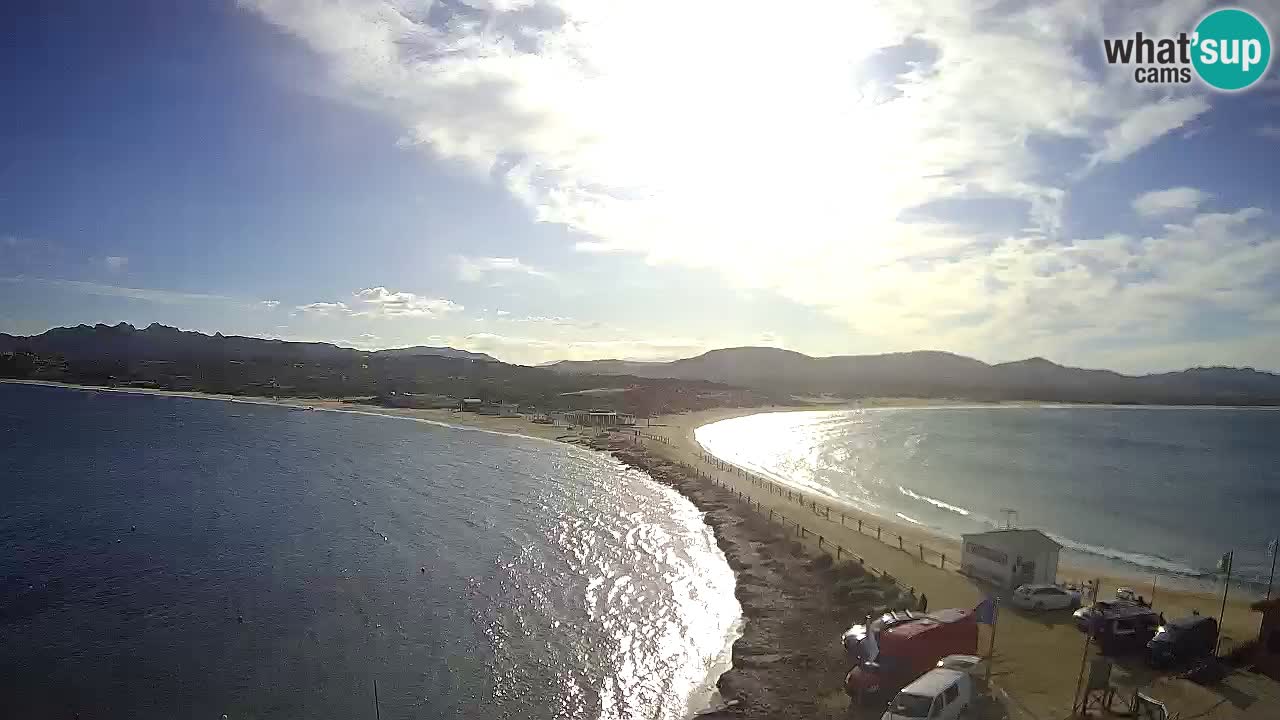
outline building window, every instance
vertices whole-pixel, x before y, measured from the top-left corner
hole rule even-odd
[[[969,551],[975,555],[983,558],[1003,566],[1007,564],[1008,558],[1007,554],[984,546],[976,543],[970,542],[965,546]]]

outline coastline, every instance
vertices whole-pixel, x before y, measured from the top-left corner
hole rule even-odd
[[[36,380],[0,379],[0,383],[43,386],[94,392],[104,392],[197,399],[343,412],[376,416],[409,418],[436,425],[589,446],[598,433],[586,428],[535,424],[524,418],[506,418],[438,409],[395,408],[354,403],[335,398],[277,398],[141,388],[115,388]],[[666,437],[686,453],[695,454],[705,452],[693,434],[700,427],[724,420],[758,414],[784,412],[824,412],[872,409],[990,407],[1037,407],[1047,404],[1036,402],[975,403],[967,401],[906,398],[875,398],[854,402],[826,403],[814,406],[766,406],[735,408],[721,408],[655,417],[650,427],[636,426],[642,431]],[[888,533],[905,538],[909,543],[934,548],[958,559],[961,548],[960,541],[927,526],[908,523],[898,519],[869,514],[862,510],[848,507],[847,514],[872,519]],[[1075,581],[1102,578],[1104,594],[1120,586],[1130,586],[1141,592],[1151,586],[1153,577],[1168,582],[1168,575],[1082,566],[1063,563],[1059,576]],[[1167,587],[1157,584],[1156,595],[1178,599],[1177,609],[1189,611],[1193,608],[1217,607],[1221,600],[1220,593],[1171,584]],[[1257,599],[1237,589],[1229,594],[1228,607],[1249,615],[1248,604]],[[811,499],[836,507],[839,501],[819,495],[810,495]]]
[[[1148,597],[1155,578],[1157,598],[1176,598],[1175,609],[1188,614],[1193,609],[1216,610],[1221,602],[1221,590],[1204,590],[1178,583],[1179,579],[1155,570],[1148,573],[1136,568],[1132,570],[1083,565],[1064,562],[1060,565],[1059,576],[1074,582],[1094,578],[1101,578],[1104,596],[1109,595],[1116,587],[1127,586]],[[938,549],[959,559],[962,542],[928,526],[908,523],[895,518],[869,514],[864,510],[847,505],[847,515],[871,518],[888,533],[906,538],[908,543]],[[735,410],[709,411],[663,417],[664,427],[656,428],[687,452],[708,454],[697,441],[694,434],[698,428],[719,421],[756,414],[747,409],[740,413]],[[1259,598],[1255,592],[1236,587],[1228,594],[1228,610],[1235,609],[1252,618],[1253,630],[1256,630],[1257,616],[1251,614],[1248,605]],[[875,407],[890,409],[904,408],[947,407],[939,404],[890,404],[883,402],[873,405],[843,406],[832,410],[848,410]],[[836,508],[840,502],[820,495],[814,495],[793,487],[796,492]],[[787,412],[810,411],[814,408],[783,407],[775,409],[762,409],[761,412]]]
[[[261,396],[235,395],[142,388],[115,388],[48,381],[0,379],[0,383],[68,389],[86,392],[105,392],[134,395],[168,397],[283,407],[304,410],[311,408],[318,410],[375,416],[409,418],[430,424],[516,436],[533,439],[585,444],[586,436],[562,425],[540,425],[529,422],[523,418],[505,418],[437,409],[394,408],[350,402],[337,398],[276,398]]]
[[[930,595],[930,607],[974,607],[986,591],[954,570],[951,558],[959,558],[959,542],[923,528],[873,516],[851,509],[850,514],[869,518],[894,536],[900,533],[911,551],[919,542],[934,548],[941,543],[953,549],[946,571],[938,568],[937,561],[921,561],[914,553],[886,543],[807,509],[798,510],[797,502],[766,492],[736,472],[723,472],[700,460],[704,451],[693,436],[697,428],[716,421],[759,412],[809,410],[814,408],[763,408],[759,409],[726,409],[664,417],[661,425],[639,430],[665,440],[644,443],[649,450],[708,471],[712,478],[760,502],[760,506],[799,517],[812,535],[825,539],[828,550],[833,541],[865,558],[868,564],[890,571],[897,579]],[[995,685],[1010,717],[1047,718],[1070,714],[1083,637],[1065,615],[1040,615],[1007,608],[1001,614],[999,646],[993,659]],[[1222,702],[1222,697],[1203,687],[1138,668],[1126,667],[1129,682],[1186,713],[1205,712]],[[1255,597],[1234,592],[1228,598],[1223,629],[1223,652],[1257,637],[1259,616],[1248,608]],[[1222,595],[1159,587],[1154,598],[1153,607],[1170,618],[1188,615],[1195,609],[1206,615],[1217,616]],[[1128,586],[1147,596],[1153,576],[1140,574],[1104,573],[1063,565],[1058,576],[1076,579],[1100,578],[1103,598],[1120,586]],[[819,511],[830,499],[794,491],[790,494],[819,501]],[[984,627],[978,649],[986,654],[990,635]],[[821,551],[815,544],[809,551]]]
[[[607,453],[681,492],[702,511],[737,578],[736,593],[743,608],[743,625],[732,647],[732,665],[717,682],[724,704],[701,714],[728,717],[850,717],[841,682],[848,665],[838,642],[840,632],[872,610],[864,606],[851,608],[831,600],[837,578],[810,563],[836,545],[930,598],[930,608],[975,606],[984,592],[965,577],[817,514],[798,509],[794,501],[765,493],[735,473],[718,471],[705,463],[694,433],[698,427],[717,421],[756,413],[937,406],[937,402],[883,400],[829,406],[725,408],[655,418],[656,423],[636,430],[666,440],[635,446],[631,433],[604,434],[590,430],[570,431],[563,426],[536,425],[522,418],[501,418],[439,410],[417,410],[358,405],[335,399],[279,399],[28,382],[72,389],[219,400],[405,418],[433,424],[584,445]],[[1000,699],[1010,717],[1047,718],[1069,713],[1080,656],[1080,635],[1064,618],[1027,614],[1008,608],[1001,613],[1000,640],[993,664]],[[1196,686],[1153,675],[1142,679],[1147,691],[1191,713],[1211,706],[1222,698]],[[1199,609],[1215,616],[1221,597],[1159,588],[1154,606],[1172,618]],[[1247,598],[1231,597],[1223,638],[1228,645],[1256,637],[1258,616],[1247,609]],[[959,558],[959,543],[919,527],[874,517],[877,524],[913,542],[936,548],[948,543]],[[1104,596],[1121,583],[1144,592],[1151,578],[1119,575],[1102,577]],[[799,538],[766,517],[769,510],[786,513],[809,530]],[[1099,574],[1064,567],[1059,575],[1083,578]],[[985,654],[990,636],[984,627],[978,649]]]

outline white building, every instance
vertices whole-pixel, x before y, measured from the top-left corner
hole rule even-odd
[[[1012,588],[1023,584],[1056,583],[1060,545],[1041,531],[1033,529],[1008,529],[963,535],[963,547],[960,572],[992,582],[999,587]]]
[[[566,421],[572,424],[604,428],[622,426],[630,426],[635,424],[635,418],[633,414],[610,411],[593,410],[585,411],[568,411],[565,416]]]

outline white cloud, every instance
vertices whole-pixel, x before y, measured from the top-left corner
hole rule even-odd
[[[424,297],[406,292],[392,292],[380,286],[360,290],[353,294],[365,309],[352,313],[356,315],[368,315],[378,317],[425,317],[432,318],[462,310],[462,306],[446,299]]]
[[[1141,216],[1150,218],[1185,211],[1196,210],[1210,195],[1198,189],[1187,187],[1178,187],[1163,190],[1151,191],[1138,196],[1132,203],[1134,210]]]
[[[464,335],[434,336],[427,341],[434,345],[443,345],[478,352],[484,352],[507,362],[535,364],[558,360],[618,359],[660,361],[668,361],[700,354],[714,347],[702,339],[677,337],[665,338],[640,338],[624,340],[572,340],[550,339],[534,336],[507,335],[492,333],[473,333]]]
[[[128,258],[124,256],[106,256],[103,261],[105,266],[109,271],[116,272],[124,269],[128,262]]]
[[[315,302],[296,306],[297,311],[308,314],[322,316],[328,316],[340,314],[346,314],[350,312],[348,307],[345,303],[339,302]]]
[[[280,301],[276,300],[264,300],[259,303],[268,309],[274,309],[280,305]]]
[[[298,36],[322,58],[339,94],[400,124],[409,145],[496,179],[542,220],[572,229],[578,251],[635,253],[649,262],[713,269],[737,287],[764,289],[842,320],[861,345],[883,350],[941,347],[980,355],[1054,353],[1075,343],[1177,334],[1188,317],[1207,308],[1238,308],[1264,294],[1256,282],[1214,287],[1208,269],[1271,267],[1277,244],[1246,211],[1201,215],[1146,239],[1102,232],[1095,237],[1067,238],[1061,228],[1073,181],[1098,165],[1125,162],[1159,142],[1172,147],[1211,110],[1200,86],[1144,88],[1123,69],[1096,66],[1080,52],[1101,52],[1101,38],[1139,29],[1166,32],[1189,27],[1208,5],[1202,1],[1130,3],[1072,0],[1030,4],[951,0],[911,3],[834,0],[805,5],[801,32],[767,11],[672,0],[625,4],[569,0],[487,6],[465,16],[435,4],[432,24],[395,2],[371,0],[245,0],[269,21]],[[1027,231],[995,234],[980,228],[984,210],[972,199],[1017,201],[1027,210]],[[458,274],[469,281],[529,268],[516,258],[461,258]],[[943,203],[962,208],[955,216],[904,222],[903,215]]]
[[[361,333],[353,338],[344,340],[337,341],[337,344],[364,350],[372,350],[380,347],[382,338],[379,335],[371,333]]]
[[[446,299],[426,297],[407,292],[393,292],[382,286],[360,289],[352,294],[354,306],[341,301],[331,302],[315,302],[295,307],[297,311],[320,316],[346,316],[364,318],[436,318],[464,310],[463,306]]]
[[[1103,135],[1101,148],[1094,157],[1095,161],[1101,163],[1117,162],[1125,159],[1169,133],[1182,127],[1210,109],[1208,101],[1203,96],[1190,96],[1176,99],[1166,99],[1140,107],[1118,124],[1107,130]]]
[[[459,278],[469,282],[479,282],[494,274],[507,273],[522,274],[537,277],[550,277],[550,273],[527,264],[517,258],[501,257],[475,257],[459,256],[455,258]]]
[[[24,284],[103,297],[118,297],[163,304],[177,304],[197,302],[221,302],[241,304],[244,302],[234,298],[222,295],[127,287],[81,281],[20,276],[0,278],[0,282],[11,284]]]

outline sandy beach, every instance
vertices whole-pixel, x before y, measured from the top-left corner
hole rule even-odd
[[[654,427],[641,429],[644,433],[666,438],[667,442],[646,442],[646,447],[655,453],[702,468],[719,481],[758,500],[762,507],[800,521],[810,531],[805,540],[813,553],[826,552],[834,542],[930,597],[930,607],[974,607],[985,591],[955,571],[955,564],[939,570],[939,558],[926,553],[922,562],[918,548],[936,549],[958,559],[959,543],[916,526],[863,515],[864,531],[860,533],[849,519],[859,514],[848,508],[845,521],[824,511],[828,499],[810,496],[801,501],[769,493],[737,473],[718,470],[702,461],[702,450],[694,438],[694,430],[705,424],[757,412],[811,410],[807,408],[723,409],[662,418]],[[1010,717],[1059,718],[1069,717],[1085,638],[1073,627],[1068,613],[1031,614],[1006,607],[999,622],[993,677]],[[1280,711],[1279,697],[1270,698],[1270,702],[1230,701],[1214,690],[1153,674],[1138,662],[1117,669],[1127,686],[1140,687],[1188,715],[1216,718],[1275,718]],[[1257,597],[1235,594],[1229,597],[1223,628],[1224,650],[1256,638],[1260,617],[1247,606]],[[1153,606],[1170,618],[1197,611],[1216,616],[1222,596],[1158,588]],[[1117,574],[1101,577],[1103,598],[1120,586],[1129,586],[1149,596],[1151,577]],[[1059,577],[1081,580],[1099,575],[1095,572],[1063,565]],[[1230,694],[1236,699],[1257,697],[1253,687]],[[879,541],[869,528],[873,522],[887,542]],[[985,632],[979,646],[985,653],[990,639]],[[818,513],[801,503],[817,501]],[[886,399],[875,406],[900,406]],[[1252,678],[1242,677],[1237,680],[1247,686]],[[897,537],[902,537],[905,550],[899,549]]]

